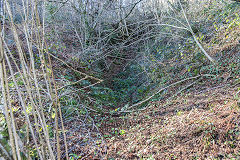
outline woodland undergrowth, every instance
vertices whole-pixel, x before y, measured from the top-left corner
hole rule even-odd
[[[19,3],[17,7],[12,7],[13,3],[4,2],[2,6],[0,46],[1,101],[0,155],[7,159],[130,159],[239,159],[240,155],[239,145],[240,131],[239,127],[240,41],[240,6],[239,2],[224,0],[218,1],[214,0],[192,1],[179,0],[173,1],[155,1],[151,2],[143,0],[129,2],[104,0],[100,2],[91,1],[69,1],[63,2],[47,1],[39,2],[26,0]]]

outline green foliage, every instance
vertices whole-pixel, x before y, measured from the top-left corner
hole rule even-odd
[[[53,3],[47,3],[46,8],[50,15],[52,16],[57,10],[57,6]]]
[[[121,135],[122,137],[122,135],[126,134],[126,130],[121,129],[117,128],[111,128],[111,133],[113,136],[117,136]],[[105,135],[105,137],[111,137],[111,135]]]
[[[115,107],[119,107],[124,106],[127,102],[134,103],[138,101],[144,97],[148,92],[150,87],[144,84],[144,80],[144,74],[141,75],[142,70],[139,65],[135,64],[129,64],[124,71],[121,72],[112,77],[107,81],[105,82],[105,86],[95,86],[91,87],[91,91],[89,95],[97,99],[100,104],[106,104],[111,106],[115,108]]]
[[[70,155],[69,153],[70,160],[77,160],[82,158],[83,157],[76,154],[72,153]]]
[[[1,113],[0,114],[0,142],[1,144],[8,153],[10,153],[11,149],[8,142],[9,141],[9,137],[8,130],[4,115]]]

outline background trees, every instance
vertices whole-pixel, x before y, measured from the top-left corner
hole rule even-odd
[[[106,144],[98,128],[109,118],[142,109],[148,105],[148,101],[159,101],[181,93],[197,82],[192,81],[199,78],[218,76],[223,72],[222,64],[226,48],[230,47],[237,48],[239,33],[239,6],[237,2],[223,1],[200,1],[196,0],[190,1],[178,0],[174,1],[158,0],[100,0],[32,1],[28,0],[0,1],[2,26],[1,32],[1,78],[2,100],[5,120],[3,124],[7,124],[0,132],[6,132],[5,139],[9,140],[0,143],[3,153],[10,154],[13,158],[34,157],[41,159],[69,158],[70,153],[77,153],[81,158],[93,155],[102,159],[106,153]],[[231,59],[231,65],[233,65],[232,78],[236,78],[239,74],[239,64],[236,59]],[[177,85],[173,91],[168,88],[173,85]]]

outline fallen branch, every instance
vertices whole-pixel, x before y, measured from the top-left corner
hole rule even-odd
[[[166,89],[181,83],[189,80],[196,79],[200,78],[201,77],[216,76],[214,75],[204,74],[206,75],[199,75],[194,77],[190,77],[176,82],[160,89],[155,93],[147,98],[137,103],[132,105],[133,106],[130,106],[127,108],[128,110],[135,107],[140,105],[146,102],[147,102],[153,98],[153,97]],[[119,111],[124,113],[129,112],[133,112],[131,111]]]
[[[181,0],[177,1],[179,2],[181,9],[183,13],[185,19],[188,25],[189,29],[188,29],[191,33],[196,43],[204,54],[211,62],[215,64],[215,61],[205,50],[197,39],[196,35],[194,33],[188,20],[185,12],[180,1]]]
[[[195,84],[203,78],[201,78],[197,80],[187,86],[183,88],[174,95],[173,98],[183,91],[189,88]]]

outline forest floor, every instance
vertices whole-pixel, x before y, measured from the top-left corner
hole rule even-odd
[[[108,149],[108,158],[113,159],[240,159],[240,109],[236,95],[239,89],[239,85],[232,85],[232,80],[229,80],[217,85],[213,86],[206,83],[193,89],[182,94],[171,100],[167,100],[162,102],[152,102],[147,109],[138,113],[133,113],[125,117],[116,117],[110,122],[103,127],[103,135],[111,135],[115,131],[113,136],[106,138]]]

